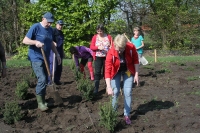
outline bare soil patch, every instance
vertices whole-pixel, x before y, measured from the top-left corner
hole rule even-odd
[[[132,110],[131,115],[132,125],[125,125],[123,118],[123,96],[120,94],[119,101],[119,110],[118,108],[119,115],[118,117],[119,121],[115,129],[115,133],[200,133],[200,78],[193,80],[196,77],[200,77],[200,62],[191,62],[189,63],[162,63],[150,64],[146,66],[140,66],[140,86],[133,88],[132,97]],[[6,133],[10,132],[17,133],[96,133],[94,132],[103,133],[109,133],[105,128],[99,126],[99,102],[103,103],[109,101],[109,97],[106,93],[105,89],[106,85],[102,78],[100,85],[100,91],[98,96],[97,96],[91,101],[84,100],[81,96],[80,92],[76,89],[76,81],[74,80],[74,76],[68,65],[64,67],[61,80],[63,84],[59,86],[59,92],[64,101],[64,105],[51,108],[45,112],[38,111],[36,102],[35,91],[36,79],[30,80],[30,86],[27,99],[25,100],[18,100],[20,106],[21,106],[24,116],[22,120],[12,125],[8,125],[4,123],[2,110],[6,102],[14,99],[15,95],[16,83],[21,79],[22,75],[30,74],[32,70],[30,67],[16,68],[9,68],[7,77],[0,80],[0,133]],[[49,94],[49,90],[47,90],[47,101],[52,101],[52,100]]]

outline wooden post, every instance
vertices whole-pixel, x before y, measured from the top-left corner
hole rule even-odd
[[[154,49],[155,61],[156,63],[157,61],[157,54],[156,49]]]

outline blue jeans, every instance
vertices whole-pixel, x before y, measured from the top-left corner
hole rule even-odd
[[[112,98],[112,105],[116,111],[117,107],[117,100],[119,95],[120,89],[121,76],[123,79],[123,83],[124,99],[124,116],[128,116],[130,115],[131,107],[131,99],[132,101],[131,97],[133,84],[133,78],[134,78],[131,74],[129,78],[128,75],[124,72],[118,72],[111,81],[111,87],[113,88],[114,96]]]
[[[46,87],[48,78],[47,74],[48,76],[47,72],[44,62],[31,62],[31,65],[36,76],[38,80],[36,87],[36,95],[41,95],[41,96],[46,94]]]

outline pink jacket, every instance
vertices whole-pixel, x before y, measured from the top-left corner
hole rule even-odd
[[[92,39],[91,43],[90,44],[90,48],[93,52],[93,59],[95,60],[96,59],[95,54],[96,56],[96,50],[98,50],[98,47],[94,44],[96,44],[96,39],[98,34],[95,34]],[[111,35],[107,34],[109,35],[107,35],[110,42],[111,44],[112,39]]]

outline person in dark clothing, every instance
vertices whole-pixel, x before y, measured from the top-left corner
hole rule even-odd
[[[1,43],[0,41],[0,57],[1,65],[0,63],[1,76],[2,78],[6,77],[6,63],[5,52],[4,48]]]
[[[60,55],[61,59],[61,63],[59,66],[58,64],[56,60],[55,59],[54,70],[54,83],[57,85],[61,85],[62,83],[60,81],[62,70],[62,60],[64,57],[63,42],[64,44],[64,35],[62,31],[62,30],[64,23],[62,20],[58,20],[56,24],[56,28],[53,28],[53,37],[54,45],[55,45],[57,50]],[[52,76],[53,68],[53,61],[55,57],[53,51],[51,50],[49,59],[50,65],[50,70]]]

